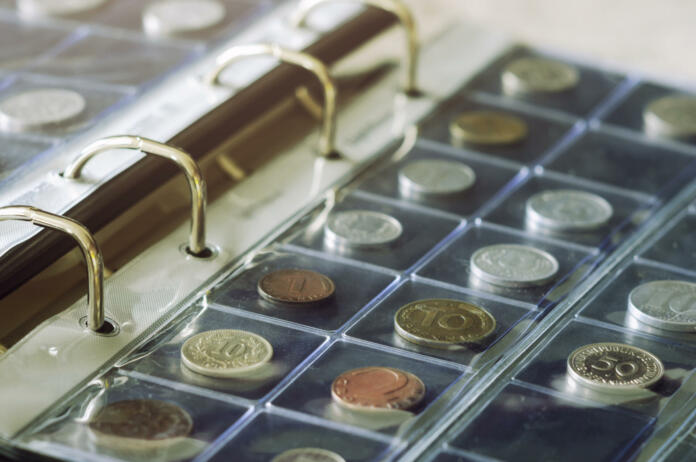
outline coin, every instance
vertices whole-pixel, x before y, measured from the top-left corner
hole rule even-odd
[[[0,101],[0,130],[14,132],[59,127],[73,122],[85,111],[86,101],[80,93],[71,90],[52,88],[27,90]]]
[[[20,14],[27,16],[70,16],[75,15],[93,10],[105,3],[106,0],[16,0],[17,8]]]
[[[273,458],[270,462],[345,462],[345,459],[337,453],[327,450],[319,448],[297,448],[295,449],[287,450]]]
[[[563,189],[561,190],[546,190],[533,195],[526,201],[526,216],[527,222],[535,226],[561,231],[585,231],[599,228],[607,224],[613,214],[613,208],[610,203],[598,195],[587,192],[576,190]]]
[[[267,340],[259,335],[241,330],[224,329],[201,332],[188,339],[181,347],[181,357],[183,364],[191,370],[200,374],[211,377],[228,378],[247,374],[260,368],[270,361],[273,355],[273,348]]]
[[[408,163],[398,172],[399,189],[402,195],[409,197],[440,196],[461,193],[472,187],[476,180],[475,172],[469,166],[460,162],[441,160],[419,160]]]
[[[657,328],[672,331],[687,332],[696,330],[696,284],[684,281],[674,280],[663,280],[649,282],[638,286],[631,291],[628,298],[628,310],[630,314],[641,322]]]
[[[332,280],[328,277],[324,275],[313,271],[301,269],[281,269],[265,275],[259,281],[257,287],[257,291],[263,298],[275,302],[294,304],[310,304],[325,300],[333,295],[335,290],[335,286]]]
[[[425,386],[421,380],[413,374],[393,368],[385,367],[365,367],[344,372],[334,380],[331,389],[333,399],[345,407],[353,409],[408,409],[419,403],[425,395]]]
[[[395,241],[401,236],[403,228],[400,222],[393,217],[382,213],[364,210],[354,210],[352,211],[340,212],[330,215],[325,226],[325,240],[328,245],[341,248],[345,247],[366,248],[386,245]]]
[[[672,95],[660,98],[653,101],[646,107],[643,113],[644,128],[647,133],[654,136],[660,136],[676,138],[688,138],[696,136],[696,97],[683,95]]]
[[[664,368],[660,360],[653,354],[634,346],[618,343],[596,343],[583,346],[572,352],[567,361],[567,374],[578,383],[588,388],[609,393],[622,393],[641,392],[646,388],[651,386],[660,380],[664,373]]]
[[[98,411],[88,424],[90,428],[104,435],[125,438],[130,438],[143,440],[158,441],[189,436],[193,426],[192,418],[185,410],[174,404],[164,401],[145,399],[119,401],[109,404]]]
[[[197,32],[211,28],[221,23],[227,14],[224,4],[215,0],[161,0],[150,4],[143,12],[143,27],[147,34],[159,36],[171,36]]]
[[[456,117],[450,124],[450,133],[455,145],[460,145],[464,143],[469,143],[483,145],[505,145],[517,143],[527,137],[528,131],[527,125],[523,119],[514,115],[498,111],[486,110],[477,110],[463,113]]]
[[[472,275],[490,284],[508,287],[529,287],[543,285],[551,280],[558,271],[559,265],[555,257],[547,252],[529,246],[514,244],[498,244],[481,248],[472,254],[471,261],[471,271]]]
[[[580,77],[578,70],[574,66],[554,60],[538,57],[525,57],[516,59],[505,66],[501,76],[502,85],[504,93],[510,95],[537,93],[555,93],[569,90],[578,84]]]
[[[429,299],[412,302],[402,307],[397,311],[394,320],[394,326],[397,333],[409,342],[427,346],[445,348],[455,345],[478,342],[485,338],[493,332],[496,326],[495,318],[487,311],[482,308],[472,304],[456,300],[440,299]]]

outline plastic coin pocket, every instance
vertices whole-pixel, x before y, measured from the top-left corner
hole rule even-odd
[[[693,271],[693,262],[696,261],[696,242],[690,237],[696,224],[696,213],[690,212],[685,214],[675,223],[666,229],[664,234],[660,238],[641,254],[644,258],[682,268],[689,271]]]
[[[14,135],[4,134],[0,134],[1,155],[0,158],[0,180],[9,179],[13,172],[20,168],[27,162],[45,152],[51,149],[54,144],[53,140],[41,140],[19,137]]]
[[[0,49],[0,70],[12,71],[23,70],[32,64],[37,58],[50,55],[50,51],[69,39],[73,32],[69,29],[52,27],[38,24],[32,24],[6,17],[0,17],[0,43],[12,43],[12,46],[5,46]]]
[[[272,401],[272,405],[377,432],[388,434],[394,434],[401,428],[409,424],[441,395],[450,384],[461,377],[462,373],[458,369],[447,367],[357,344],[347,341],[338,341],[321,355]],[[377,407],[346,406],[341,400],[333,396],[332,389],[337,378],[347,372],[362,368],[391,368],[417,377],[424,384],[424,395],[408,408],[392,408],[388,405]],[[357,380],[355,385],[349,388],[348,393],[355,396],[357,402],[361,402],[361,396],[390,398],[392,393],[400,392],[405,389],[400,381],[407,379],[399,378],[394,381],[378,382]]]
[[[224,307],[247,311],[329,331],[336,330],[394,281],[395,277],[388,274],[349,264],[334,262],[328,259],[281,249],[278,249],[259,254],[243,268],[213,289],[207,297],[209,302]],[[288,268],[303,269],[314,271],[330,278],[336,286],[332,296],[315,303],[286,303],[269,301],[259,294],[258,284],[263,277],[275,271]]]
[[[251,400],[261,399],[277,386],[286,376],[325,341],[325,337],[228,313],[214,307],[194,306],[184,317],[183,322],[177,323],[176,329],[167,336],[161,335],[159,341],[152,341],[131,356],[122,361],[124,370],[137,372],[143,376],[150,376],[180,384],[203,388]],[[255,349],[265,349],[258,341],[253,344],[222,340],[206,345],[192,345],[199,349],[193,359],[193,368],[184,361],[182,350],[187,341],[198,335],[226,329],[231,329],[258,336],[270,344],[271,359],[258,364],[253,364]],[[224,373],[225,363],[237,360],[248,362],[240,365],[250,369],[228,377],[210,373],[211,366]]]

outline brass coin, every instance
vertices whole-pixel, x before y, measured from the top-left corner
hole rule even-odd
[[[536,57],[522,57],[514,60],[506,66],[501,75],[501,81],[504,93],[508,95],[514,95],[556,93],[570,90],[578,85],[580,78],[580,73],[576,67],[566,63],[546,58]]]
[[[425,395],[425,386],[421,380],[413,374],[393,368],[385,367],[365,367],[344,372],[335,379],[331,387],[332,396],[335,401],[344,407],[361,410],[372,409],[408,409],[419,403]]]
[[[527,125],[524,120],[516,116],[502,112],[487,110],[477,110],[463,113],[456,117],[450,124],[450,131],[454,145],[461,145],[465,143],[484,145],[505,145],[517,143],[527,137],[528,131]]]
[[[258,282],[257,288],[258,294],[269,301],[292,304],[309,304],[319,302],[329,298],[335,293],[335,286],[332,280],[328,277],[324,275],[313,271],[300,269],[283,269],[267,274]]]
[[[413,302],[401,307],[396,314],[394,320],[394,326],[397,333],[407,341],[426,346],[444,348],[467,343],[473,343],[483,340],[495,330],[496,324],[495,318],[484,309],[472,304],[455,300],[441,299],[428,299]]]
[[[177,405],[164,401],[145,399],[138,399],[134,400],[125,400],[112,403],[101,409],[88,424],[91,429],[105,435],[123,438],[131,438],[141,440],[160,441],[188,436],[192,430],[193,424],[191,416]]]
[[[295,449],[287,450],[276,456],[270,462],[345,462],[345,459],[337,453],[327,450],[319,448],[297,448]]]

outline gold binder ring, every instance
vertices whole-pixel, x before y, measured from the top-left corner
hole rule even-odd
[[[313,73],[321,83],[324,95],[323,119],[319,142],[319,152],[324,157],[338,157],[335,147],[336,127],[336,105],[337,91],[336,86],[326,66],[318,59],[308,54],[289,50],[275,44],[251,44],[232,47],[217,56],[215,68],[204,78],[209,85],[218,85],[220,75],[224,69],[234,62],[241,59],[254,56],[269,55],[283,62],[301,67]]]
[[[420,46],[416,24],[410,9],[403,4],[400,0],[302,0],[293,16],[292,21],[296,27],[302,27],[305,23],[307,16],[317,7],[324,4],[342,2],[355,2],[381,9],[391,13],[396,16],[401,23],[405,31],[407,40],[407,53],[406,72],[403,85],[404,92],[410,96],[416,96],[420,94],[417,82],[417,77]]]
[[[85,164],[95,156],[103,152],[115,149],[127,149],[138,150],[146,154],[162,157],[172,161],[184,171],[189,186],[192,204],[191,228],[189,237],[188,248],[189,253],[195,256],[207,256],[208,251],[205,241],[205,214],[207,197],[206,184],[199,167],[195,160],[187,153],[179,149],[145,138],[134,136],[125,135],[108,137],[96,141],[86,146],[74,160],[68,165],[63,174],[64,178],[75,179],[79,177]]]
[[[94,237],[84,225],[72,219],[27,206],[8,206],[0,208],[0,221],[11,220],[27,221],[36,225],[61,231],[71,236],[77,243],[86,262],[88,275],[88,307],[87,325],[90,330],[97,332],[104,326],[103,287],[103,263],[102,254]]]

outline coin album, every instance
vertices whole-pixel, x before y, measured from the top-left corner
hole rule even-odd
[[[129,190],[155,194],[143,185],[170,167],[146,167],[142,138],[174,146],[209,145],[202,154],[191,148],[209,182],[205,253],[191,253],[195,230],[187,190],[166,194],[166,204],[182,218],[166,233],[106,230],[96,235],[100,243],[125,233],[149,244],[103,279],[103,308],[108,329],[94,332],[82,265],[74,282],[81,292],[65,308],[35,322],[0,355],[0,451],[12,460],[141,461],[514,461],[681,461],[696,458],[696,290],[696,244],[691,235],[696,222],[696,147],[693,136],[675,136],[653,103],[674,97],[694,102],[687,84],[654,81],[624,69],[521,44],[470,24],[421,24],[418,92],[403,93],[406,64],[399,25],[374,8],[319,1],[312,28],[294,27],[289,19],[302,2],[218,1],[228,13],[212,27],[182,37],[152,33],[142,14],[154,1],[109,1],[93,11],[65,17],[28,17],[15,2],[0,0],[0,195],[5,205],[34,207],[104,225],[100,214],[131,207]],[[348,31],[366,35],[331,67],[340,94],[333,157],[317,155],[318,125],[331,109],[308,72],[305,81],[286,79],[294,111],[312,128],[300,137],[286,117],[258,137],[283,137],[248,167],[227,168],[236,178],[215,182],[245,141],[225,142],[233,134],[223,109],[267,104],[259,86],[288,69],[258,55],[218,69],[226,85],[210,86],[201,80],[231,47],[271,41],[296,52],[316,50]],[[79,115],[64,123],[32,123],[12,114],[11,97],[49,88],[81,95]],[[8,269],[50,245],[32,224],[1,221],[0,258]],[[113,135],[138,137],[135,151],[125,143],[86,164],[82,178],[70,181],[65,168],[89,143]],[[99,194],[139,169],[152,168],[122,190],[122,198]],[[190,134],[211,122],[213,114],[226,140]],[[375,36],[358,27],[362,21],[384,24]],[[146,222],[155,207],[137,213],[128,226]],[[5,294],[16,312],[23,311],[22,297]],[[301,82],[311,103],[298,104]],[[533,88],[562,82],[565,88]],[[524,63],[550,67],[536,72]]]

